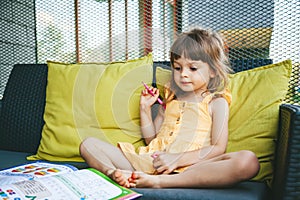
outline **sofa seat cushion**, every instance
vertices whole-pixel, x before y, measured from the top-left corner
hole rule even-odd
[[[22,165],[26,163],[30,163],[35,162],[37,161],[29,161],[25,158],[28,156],[32,154],[32,153],[23,152],[9,151],[4,150],[0,150],[0,161],[1,159],[0,166],[0,170],[7,169],[5,168],[10,168],[15,166]],[[79,169],[83,169],[88,167],[88,165],[84,162],[52,162],[50,163],[64,164],[68,164],[73,166]]]
[[[0,170],[8,168],[19,165],[23,164],[28,162],[28,160],[26,160],[26,157],[29,155],[31,155],[31,153],[23,152],[10,151],[4,150],[0,150],[0,161],[1,159],[0,166]]]
[[[201,199],[210,200],[231,200],[235,199],[242,200],[265,200],[269,194],[269,189],[265,183],[259,182],[253,182],[249,181],[243,182],[238,184],[232,188],[224,189],[203,189],[181,188],[158,189],[146,188],[134,188],[132,189],[144,195],[141,199],[146,200],[170,200],[170,199],[174,200],[178,199],[179,200],[183,199],[187,200],[191,199],[192,200],[203,200]]]

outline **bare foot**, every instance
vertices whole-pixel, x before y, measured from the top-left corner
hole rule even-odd
[[[117,183],[122,186],[127,188],[132,187],[134,187],[134,185],[128,181],[129,177],[131,177],[132,172],[130,171],[123,170],[117,169],[116,170],[112,170],[109,174],[108,176],[112,179]]]
[[[160,188],[160,183],[159,185],[160,177],[162,175],[151,175],[141,172],[134,171],[131,176],[128,180],[134,187],[141,188]]]

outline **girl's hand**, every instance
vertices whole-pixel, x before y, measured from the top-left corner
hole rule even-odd
[[[159,89],[151,87],[148,88],[153,92],[154,96],[153,96],[149,93],[147,89],[142,90],[141,96],[140,99],[140,105],[142,105],[148,107],[152,106],[157,100],[159,96]]]
[[[178,154],[167,153],[163,152],[156,152],[151,155],[151,156],[153,159],[153,166],[158,174],[169,174],[175,170],[177,167],[178,169],[177,163],[179,156]]]

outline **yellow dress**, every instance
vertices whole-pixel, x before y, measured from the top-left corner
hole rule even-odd
[[[190,102],[173,100],[168,103],[166,107],[164,121],[156,137],[150,142],[148,146],[140,147],[137,152],[132,144],[120,142],[118,144],[119,147],[135,169],[152,175],[155,171],[152,164],[153,158],[150,156],[156,151],[164,151],[170,153],[177,153],[201,149],[202,148],[211,144],[211,134],[212,119],[209,111],[208,106],[214,95],[215,94],[209,94],[204,98],[202,102]],[[220,94],[230,103],[231,101],[231,95],[227,92],[225,92]],[[175,171],[179,172],[183,171],[186,168],[180,168]]]

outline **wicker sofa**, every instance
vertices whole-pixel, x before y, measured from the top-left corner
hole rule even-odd
[[[16,64],[13,69],[6,87],[4,95],[0,105],[0,160],[0,169],[1,169],[29,162],[25,157],[36,152],[41,138],[41,133],[44,123],[43,116],[45,104],[47,79],[47,68],[46,64]],[[300,107],[288,104],[284,104],[280,106],[280,120],[278,126],[278,136],[276,154],[274,180],[272,190],[263,182],[248,181],[243,182],[231,188],[213,189],[176,188],[166,189],[134,189],[143,194],[142,199],[241,199],[299,199],[300,161],[299,153],[300,127]],[[233,61],[233,67],[236,72],[272,63],[272,60],[264,59],[257,60],[253,59],[245,62],[237,61]],[[85,163],[77,162],[68,162],[79,168],[84,168],[88,166]],[[155,68],[157,64],[169,66],[169,62],[162,62],[153,64]]]

